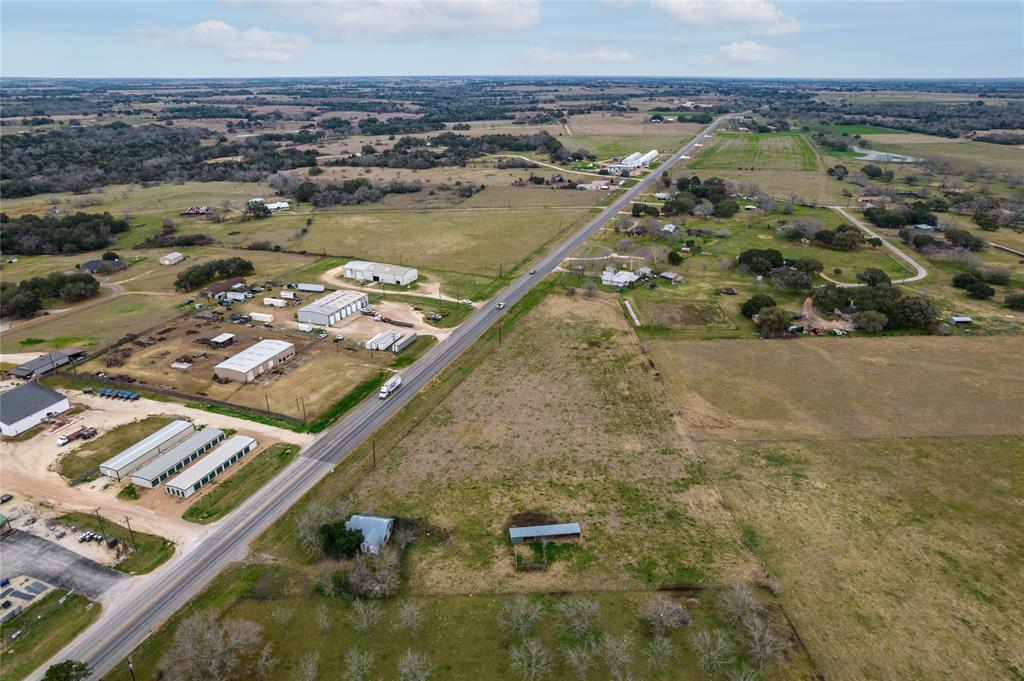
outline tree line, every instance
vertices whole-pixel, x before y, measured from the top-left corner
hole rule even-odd
[[[85,272],[68,274],[57,272],[48,275],[26,279],[17,284],[6,281],[0,282],[0,306],[5,314],[20,318],[30,317],[43,308],[47,301],[59,299],[67,303],[76,303],[99,294],[100,287],[99,282],[91,275]]]
[[[213,281],[248,275],[254,271],[253,263],[246,259],[238,257],[214,260],[191,266],[179,273],[175,281],[175,289],[181,291],[188,291],[196,289]]]
[[[104,248],[114,242],[114,235],[127,231],[131,227],[126,220],[116,218],[105,212],[101,214],[79,213],[71,215],[42,217],[29,214],[10,219],[6,214],[0,214],[0,248],[5,254],[42,255],[72,254]]]

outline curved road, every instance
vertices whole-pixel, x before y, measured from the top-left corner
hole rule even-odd
[[[230,563],[245,557],[249,545],[359,445],[400,410],[418,391],[426,386],[463,351],[500,320],[505,311],[489,303],[473,314],[448,337],[402,373],[403,388],[385,402],[370,397],[306,447],[295,461],[219,523],[196,544],[184,546],[177,556],[155,573],[133,579],[122,591],[115,593],[99,620],[28,678],[39,679],[47,665],[69,658],[87,662],[98,679],[108,673],[151,633],[201,591]],[[652,184],[661,173],[652,172],[534,265],[536,275],[522,274],[494,298],[512,306],[592,235]],[[727,117],[719,117],[660,167],[667,170]]]
[[[837,212],[871,237],[880,239],[883,245],[899,259],[911,266],[915,272],[913,276],[892,281],[893,284],[911,283],[925,278],[928,274],[927,270],[913,258],[891,243],[884,237],[868,227],[841,207],[837,206],[828,207]],[[835,284],[839,287],[848,288],[865,286],[861,283],[842,283],[831,279],[822,273],[821,276],[828,281]]]

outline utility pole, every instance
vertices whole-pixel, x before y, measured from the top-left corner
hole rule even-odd
[[[271,412],[270,406],[269,403],[269,398],[267,393],[265,393],[265,400],[268,413],[269,412]]]
[[[126,514],[125,518],[127,527],[129,532],[132,543],[135,550],[138,550],[137,543],[130,525],[129,517]]]
[[[303,422],[306,423],[307,421],[307,416],[305,407],[304,402],[304,396],[300,396],[299,398],[301,405],[303,417]]]
[[[134,671],[134,667],[132,658],[130,656],[127,661],[128,668],[131,674],[132,681],[137,681]]]
[[[107,534],[101,517],[99,511],[99,507],[94,509],[94,513],[97,519],[100,526],[101,532],[106,540]]]
[[[376,468],[376,458],[375,439],[371,440],[372,452],[372,467],[374,471]]]

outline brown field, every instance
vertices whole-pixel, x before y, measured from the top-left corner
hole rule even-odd
[[[134,377],[139,387],[152,386],[171,389],[191,395],[284,414],[288,416],[302,418],[302,406],[297,399],[301,397],[310,416],[317,415],[342,398],[355,386],[377,373],[392,356],[356,349],[354,344],[319,341],[304,333],[280,331],[184,318],[150,330],[143,338],[165,338],[148,347],[135,347],[123,366],[107,367],[101,355],[82,365],[82,371]],[[232,382],[221,384],[213,381],[213,366],[263,338],[275,338],[295,343],[297,355],[278,370],[247,384]],[[211,338],[225,332],[236,334],[235,344],[226,348],[213,349],[195,340]],[[191,357],[192,367],[186,370],[171,369],[170,364],[180,357]]]
[[[1007,371],[1020,347],[1020,338],[1006,337],[971,338],[902,337],[894,338],[805,339],[776,342],[749,340],[704,342],[660,341],[651,343],[650,355],[678,401],[682,425],[695,439],[777,440],[799,438],[830,439],[842,438],[995,435],[1024,434],[1024,374]]]

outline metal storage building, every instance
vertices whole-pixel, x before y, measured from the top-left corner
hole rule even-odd
[[[235,338],[235,334],[227,333],[222,333],[209,340],[209,344],[213,347],[220,348],[227,347],[233,344]]]
[[[225,379],[246,383],[267,372],[291,358],[295,355],[295,347],[293,343],[277,340],[267,339],[261,341],[218,364],[214,368],[216,376]]]
[[[9,373],[19,378],[28,379],[44,375],[49,372],[69,363],[84,359],[87,353],[80,349],[67,349],[47,353],[26,362],[12,369]]]
[[[193,433],[187,438],[138,469],[131,476],[131,480],[134,484],[147,489],[154,488],[161,482],[170,477],[193,461],[204,454],[225,438],[225,433],[221,430],[214,428],[205,428]]]
[[[162,256],[159,260],[159,264],[167,266],[176,264],[184,260],[184,255],[179,252],[175,251]]]
[[[366,350],[386,350],[395,344],[401,336],[400,332],[393,330],[389,330],[376,335],[365,343]]]
[[[351,261],[344,265],[342,271],[344,277],[355,279],[361,282],[382,282],[387,284],[404,285],[410,284],[418,278],[418,271],[414,268],[364,261]]]
[[[509,529],[510,541],[515,544],[559,538],[578,537],[582,534],[578,523],[559,524],[518,527],[513,527]]]
[[[358,530],[362,532],[364,538],[359,549],[364,553],[377,555],[391,536],[394,524],[394,520],[390,518],[362,515],[353,515],[345,524],[345,528],[349,530]]]
[[[236,435],[222,443],[205,457],[173,479],[166,483],[165,488],[167,493],[183,498],[188,498],[256,447],[257,441],[253,438],[241,435]]]
[[[175,420],[99,465],[100,473],[120,481],[139,468],[188,437],[194,430],[194,426],[191,422],[183,420]]]
[[[44,385],[36,382],[28,382],[0,394],[0,432],[6,436],[15,436],[28,430],[42,422],[48,415],[62,413],[70,409],[68,398]]]
[[[300,308],[297,312],[298,322],[327,326],[333,326],[350,315],[355,314],[368,305],[368,294],[356,291],[335,291],[319,299]]]
[[[656,149],[652,149],[642,156],[636,161],[637,167],[646,167],[658,157],[659,153]]]

